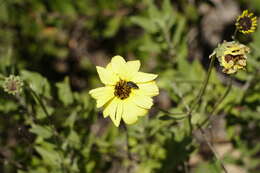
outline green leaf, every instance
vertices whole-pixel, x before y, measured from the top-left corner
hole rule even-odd
[[[104,31],[104,36],[109,38],[114,36],[119,29],[121,22],[122,17],[118,16],[118,17],[111,18],[108,23],[108,25],[106,29]]]
[[[70,86],[69,82],[69,78],[67,77],[66,77],[63,82],[60,82],[56,84],[56,86],[58,89],[58,96],[60,100],[61,101],[62,101],[65,106],[67,106],[73,103],[73,96]]]
[[[176,21],[176,16],[174,12],[174,8],[173,10],[172,5],[170,2],[170,0],[164,0],[162,6],[162,10],[164,17],[164,19],[163,19],[166,24],[168,28],[171,28],[174,24]]]
[[[158,32],[158,28],[155,23],[152,22],[149,18],[136,16],[131,18],[130,17],[131,22],[137,25],[138,25],[144,29],[148,32],[153,33]]]
[[[161,17],[161,13],[157,7],[156,6],[154,2],[154,0],[150,0],[152,1],[149,1],[148,6],[148,12],[151,19],[160,18]]]
[[[77,131],[71,130],[69,136],[68,135],[69,144],[74,147],[77,148],[79,148],[81,143],[80,142],[80,138],[78,134],[75,132]]]
[[[184,31],[186,24],[186,19],[184,17],[180,16],[178,16],[178,20],[177,27],[173,35],[173,45],[175,45],[179,44],[182,37],[181,38],[183,31],[184,33]]]
[[[61,159],[60,156],[57,151],[53,150],[55,149],[45,148],[40,146],[36,146],[35,148],[37,152],[41,155],[43,160],[48,164],[50,165],[57,166],[59,167],[61,163]]]
[[[40,74],[39,73],[25,70],[22,70],[21,73],[22,78],[24,79],[35,92],[40,95],[44,95],[46,97],[51,98],[50,90],[50,86],[48,80]]]
[[[65,126],[70,126],[68,127],[73,128],[75,122],[77,117],[77,112],[72,112],[67,118],[64,123]]]
[[[204,79],[205,75],[205,71],[202,66],[200,62],[198,60],[194,60],[191,65],[190,68],[189,72],[189,76],[192,81],[192,79],[195,80],[199,80]]]
[[[50,138],[52,135],[52,129],[48,126],[44,126],[33,124],[32,125],[32,126],[30,130],[29,131],[43,138]]]
[[[170,17],[171,15],[172,13],[173,15],[173,11],[172,4],[170,2],[170,0],[164,0],[162,6],[162,11]]]
[[[6,113],[17,110],[17,109],[19,106],[18,104],[10,100],[10,101],[5,100],[7,99],[1,98],[0,99],[0,111],[4,112],[5,113]]]
[[[52,6],[54,10],[68,15],[72,15],[76,14],[76,10],[74,6],[73,8],[73,2],[72,4],[71,0],[56,0],[54,1],[49,1],[51,6],[51,8]]]

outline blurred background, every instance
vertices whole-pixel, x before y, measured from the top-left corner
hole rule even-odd
[[[199,131],[194,130],[192,136],[188,132],[188,124],[186,119],[178,120],[158,110],[163,109],[174,112],[183,112],[186,105],[192,101],[199,91],[208,68],[210,55],[216,46],[224,40],[231,41],[235,28],[235,20],[247,8],[258,16],[260,12],[260,0],[94,0],[0,0],[0,72],[3,76],[18,75],[29,83],[44,102],[51,117],[46,116],[40,106],[26,90],[20,96],[11,96],[0,89],[0,173],[79,173],[131,173],[183,173],[187,172],[198,173],[223,173],[220,162],[214,156]],[[231,77],[223,74],[219,65],[215,63],[207,90],[192,120],[194,124],[200,123],[209,115],[218,99],[224,94],[229,78],[234,79],[232,90],[219,106],[211,123],[205,130],[207,139],[211,142],[229,173],[260,173],[260,167],[260,82],[260,29],[251,35],[238,34],[238,39],[251,48],[246,71],[242,71]],[[155,98],[155,105],[147,117],[140,118],[137,124],[128,127],[128,141],[123,127],[116,128],[108,118],[104,119],[101,111],[95,108],[95,100],[89,97],[88,90],[102,86],[97,75],[95,65],[105,66],[114,55],[121,55],[127,60],[141,60],[141,71],[159,74],[157,82],[160,88],[160,95]]]

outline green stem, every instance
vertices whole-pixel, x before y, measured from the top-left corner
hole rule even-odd
[[[214,62],[216,57],[216,55],[212,57],[210,63],[208,71],[205,79],[198,95],[196,98],[196,99],[191,106],[189,111],[188,114],[188,121],[190,130],[190,134],[191,134],[193,130],[192,121],[192,113],[195,108],[201,100],[206,90],[206,88],[208,84],[211,72],[214,66]]]
[[[164,113],[171,115],[181,115],[188,114],[184,112],[174,113],[170,112],[161,108],[158,108],[158,110]]]
[[[200,126],[199,124],[199,127],[203,127],[207,122],[210,122],[211,118],[214,116],[216,111],[218,107],[223,101],[229,93],[231,91],[232,85],[232,79],[231,77],[228,85],[228,87],[223,95],[217,102],[213,107],[213,108],[209,115],[201,124]]]
[[[28,87],[30,91],[35,98],[39,103],[44,112],[49,119],[50,117],[50,116],[44,104],[35,91],[29,87]]]
[[[206,88],[207,87],[210,76],[212,69],[213,69],[214,63],[216,56],[213,56],[211,59],[208,71],[205,79],[198,95],[196,100],[195,101],[191,106],[191,108],[190,112],[192,113],[192,112],[197,105],[201,100],[203,95],[204,95]]]
[[[128,159],[131,160],[130,146],[129,143],[129,135],[127,127],[125,123],[122,123],[123,129],[125,130],[126,136],[126,146]]]
[[[236,39],[237,33],[238,32],[237,27],[232,37],[232,38],[235,42]]]

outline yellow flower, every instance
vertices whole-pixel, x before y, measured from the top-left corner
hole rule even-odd
[[[223,70],[221,70],[225,73],[230,74],[237,72],[240,69],[245,69],[246,65],[246,60],[247,58],[246,53],[247,55],[250,51],[249,47],[234,41],[228,42],[224,41],[222,44],[218,45],[218,46],[210,56],[211,57],[215,55],[220,63],[221,66],[223,66]]]
[[[153,105],[153,100],[151,97],[155,96],[159,94],[159,90],[154,80],[158,75],[148,73],[138,72],[140,67],[140,61],[130,61],[126,62],[121,56],[114,56],[109,64],[105,68],[98,66],[96,66],[101,82],[106,86],[94,89],[89,92],[92,97],[97,100],[97,108],[104,106],[103,115],[105,118],[109,116],[117,128],[120,122],[122,118],[126,124],[132,124],[136,122],[139,116],[144,116]]]
[[[245,34],[249,34],[255,32],[257,25],[257,17],[255,17],[253,13],[249,13],[248,10],[244,10],[242,14],[237,18],[236,22],[235,26],[236,25],[237,30]]]

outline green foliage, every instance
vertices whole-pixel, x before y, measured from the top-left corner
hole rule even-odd
[[[251,53],[248,58],[246,71],[241,71],[233,76],[222,75],[216,62],[213,69],[205,92],[194,109],[190,121],[187,113],[196,100],[207,73],[208,56],[215,47],[205,47],[202,24],[207,15],[203,14],[204,7],[218,9],[213,2],[180,0],[176,1],[165,0],[161,1],[147,0],[95,0],[57,0],[53,1],[29,0],[1,0],[0,5],[0,85],[2,86],[4,78],[11,74],[19,76],[25,82],[24,91],[16,95],[10,95],[0,89],[0,172],[9,173],[66,173],[123,172],[151,173],[155,172],[166,173],[170,172],[183,173],[187,169],[195,173],[218,173],[222,171],[221,164],[208,149],[204,154],[198,126],[212,115],[212,119],[204,124],[205,128],[212,125],[212,120],[221,120],[225,122],[222,129],[212,127],[213,132],[223,130],[226,134],[225,139],[240,156],[236,157],[227,152],[221,158],[224,163],[239,166],[248,172],[259,173],[259,158],[260,148],[258,136],[260,128],[260,60],[260,30],[248,37]],[[95,108],[95,102],[87,92],[100,85],[95,68],[96,65],[105,66],[111,57],[118,54],[128,59],[139,59],[142,63],[142,71],[160,74],[157,81],[161,94],[155,98],[155,104],[147,117],[141,117],[135,125],[127,126],[128,139],[124,127],[116,128],[108,118],[103,118],[101,111]],[[259,0],[234,2],[238,5],[246,5],[259,12]],[[224,99],[220,100],[228,87],[229,78],[233,79],[232,89]],[[191,159],[200,157],[196,164],[192,164]],[[204,55],[203,59],[194,58],[195,54]],[[190,122],[191,120],[194,130],[190,133]],[[225,26],[228,31],[233,27]],[[197,45],[193,40],[198,39]],[[160,110],[162,107],[168,111]]]
[[[58,97],[62,103],[66,106],[67,106],[73,103],[73,95],[70,88],[69,84],[69,80],[68,78],[64,78],[66,79],[62,82],[56,84],[56,85],[58,89]]]

